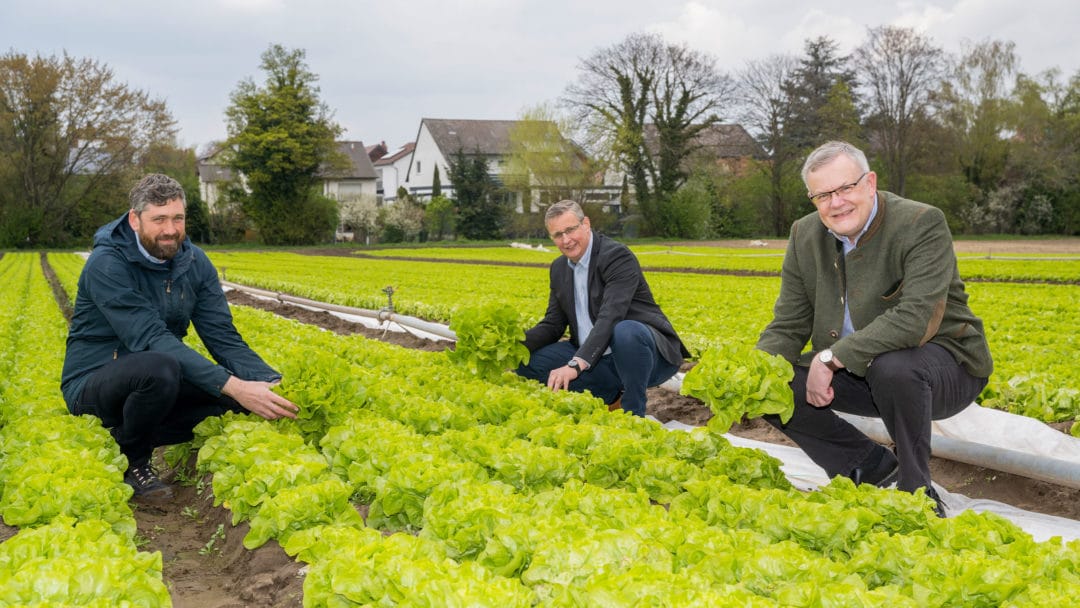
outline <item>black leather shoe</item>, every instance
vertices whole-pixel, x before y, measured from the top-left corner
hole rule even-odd
[[[855,467],[849,476],[857,486],[864,483],[883,488],[889,487],[897,482],[899,469],[898,462],[894,454],[889,450],[882,447],[875,465]]]

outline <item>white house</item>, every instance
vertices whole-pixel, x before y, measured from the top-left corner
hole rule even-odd
[[[510,131],[517,121],[497,120],[437,119],[423,118],[420,124],[411,161],[405,177],[410,193],[422,198],[431,197],[435,167],[439,168],[440,182],[450,195],[452,188],[449,178],[449,162],[460,149],[467,157],[482,156],[488,160],[489,173],[496,178],[501,173],[510,149]]]
[[[406,176],[407,186],[410,193],[420,198],[431,197],[435,168],[438,167],[441,185],[445,195],[453,197],[453,185],[449,175],[450,160],[460,151],[467,157],[483,156],[487,161],[489,174],[495,182],[502,184],[509,168],[508,161],[512,146],[511,137],[514,129],[521,121],[501,120],[435,119],[423,118],[419,127],[415,146]],[[587,198],[617,205],[619,186],[596,185],[583,195]],[[576,145],[562,137],[554,123],[550,123],[551,129],[569,153],[584,155]],[[532,175],[528,181],[533,184],[532,198],[529,202],[530,209],[543,198]],[[511,191],[510,195],[518,212],[524,212],[526,205],[521,193]]]
[[[374,162],[375,170],[378,176],[377,187],[377,193],[380,202],[391,202],[396,199],[398,188],[406,185],[406,177],[412,161],[413,152],[415,148],[415,142],[408,142],[392,153],[388,153]]]

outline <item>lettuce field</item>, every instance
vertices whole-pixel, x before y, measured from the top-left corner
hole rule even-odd
[[[1066,606],[1080,601],[1080,541],[1036,541],[1006,519],[970,512],[938,520],[927,497],[834,481],[815,493],[793,490],[773,457],[736,446],[706,427],[680,433],[607,408],[587,395],[556,393],[498,370],[480,377],[442,352],[418,352],[359,337],[338,335],[254,309],[234,306],[235,322],[250,345],[285,375],[280,392],[303,407],[297,420],[270,421],[235,414],[202,422],[192,443],[168,448],[163,456],[222,510],[249,552],[275,548],[305,565],[301,597],[286,606],[799,606]],[[82,259],[72,254],[6,253],[0,264],[0,515],[14,533],[0,544],[0,606],[171,606],[174,599],[161,552],[146,549],[122,477],[125,464],[109,434],[95,418],[68,416],[57,389],[67,327],[42,268],[45,261],[71,300]],[[547,299],[546,270],[539,266],[489,265],[499,250],[471,251],[465,265],[431,260],[447,252],[425,249],[413,260],[220,251],[210,255],[228,280],[329,302],[379,309],[388,303],[382,288],[393,286],[397,311],[447,323],[466,307],[491,302],[507,303],[535,321]],[[983,401],[1047,420],[1072,420],[1077,413],[1077,294],[1074,261],[1049,260],[1006,270],[1000,282],[969,282],[972,305],[986,322],[999,369]],[[715,274],[726,262],[711,266],[654,265],[710,272],[650,272],[647,276],[660,302],[695,353],[721,341],[753,341],[768,318],[779,285],[766,264],[780,262],[765,255],[734,259],[758,276]],[[667,260],[707,256],[660,253]]]

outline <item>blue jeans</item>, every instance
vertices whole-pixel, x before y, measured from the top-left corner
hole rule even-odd
[[[660,384],[673,376],[678,369],[678,365],[666,361],[658,351],[653,333],[646,325],[637,321],[625,320],[615,324],[610,345],[611,353],[603,356],[591,367],[580,374],[569,386],[569,390],[580,392],[587,390],[608,404],[614,402],[622,392],[622,408],[638,416],[644,416],[646,412],[646,388]],[[566,365],[576,352],[576,347],[568,341],[561,341],[543,347],[533,352],[528,363],[519,367],[516,371],[521,376],[546,383],[549,375],[552,370]]]

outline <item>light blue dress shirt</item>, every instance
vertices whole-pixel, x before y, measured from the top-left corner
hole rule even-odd
[[[593,323],[589,314],[588,301],[588,278],[593,238],[591,232],[585,253],[578,262],[568,261],[573,273],[575,311],[577,326],[577,334],[579,341],[579,345],[584,343],[593,328]],[[605,350],[604,355],[611,353],[610,347]]]
[[[829,230],[830,234],[840,240],[843,246],[843,253],[845,256],[853,250],[857,245],[859,240],[867,231],[876,215],[878,208],[878,200],[875,193],[873,206],[870,214],[862,230],[850,241],[848,239]],[[848,294],[844,293],[844,318],[841,333],[841,337],[849,335],[855,332],[851,318],[848,302]]]

